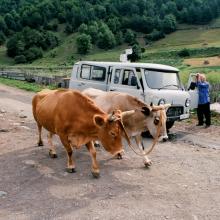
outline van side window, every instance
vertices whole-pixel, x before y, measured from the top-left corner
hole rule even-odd
[[[91,74],[91,78],[92,80],[103,81],[105,80],[106,73],[106,69],[102,67],[93,66]]]
[[[123,85],[134,86],[138,85],[137,84],[137,80],[135,75],[133,71],[131,70],[124,70],[122,82]]]
[[[106,69],[103,67],[94,66],[86,65],[82,65],[81,70],[80,78],[81,77],[83,79],[93,80],[98,81],[105,81],[106,73]]]
[[[119,84],[120,82],[120,74],[121,70],[120,69],[116,69],[115,71],[114,82],[115,84]]]
[[[80,78],[81,77],[83,79],[90,79],[91,66],[87,65],[82,65],[81,70]]]

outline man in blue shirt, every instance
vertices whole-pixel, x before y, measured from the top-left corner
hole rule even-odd
[[[209,84],[206,80],[206,78],[204,74],[199,74],[199,72],[196,76],[196,86],[198,89],[199,96],[197,112],[198,120],[198,125],[196,126],[202,126],[204,122],[204,117],[205,115],[205,120],[206,128],[210,126],[211,124],[211,118],[210,105],[209,88]]]

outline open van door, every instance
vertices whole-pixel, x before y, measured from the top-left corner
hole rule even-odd
[[[188,92],[190,95],[191,102],[190,105],[190,109],[193,109],[198,107],[198,90],[196,86],[195,85],[195,78],[196,74],[195,73],[191,73],[189,76],[188,82],[187,86]]]

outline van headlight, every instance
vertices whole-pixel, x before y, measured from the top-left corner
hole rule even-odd
[[[188,107],[190,106],[190,99],[188,97],[185,102],[185,106]]]
[[[166,103],[165,99],[160,99],[158,103],[158,105],[164,105]]]

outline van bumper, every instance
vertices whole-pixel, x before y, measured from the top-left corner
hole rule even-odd
[[[191,116],[190,115],[189,113],[185,113],[187,114],[182,114],[178,116],[169,116],[167,117],[167,121],[178,121],[187,119]]]

